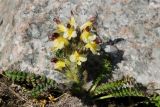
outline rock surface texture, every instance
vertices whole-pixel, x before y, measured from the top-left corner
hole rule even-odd
[[[89,17],[93,16],[97,16],[97,32],[104,42],[109,38],[114,41],[117,39],[125,39],[122,41],[116,42],[110,46],[106,45],[105,49],[109,52],[113,53],[113,59],[117,66],[114,71],[114,79],[119,78],[124,75],[128,75],[132,76],[139,82],[146,84],[151,83],[155,83],[155,86],[160,88],[160,0],[0,0],[0,63],[0,67],[5,70],[9,68],[25,70],[34,72],[38,74],[43,74],[43,73],[52,78],[61,79],[56,72],[52,71],[53,66],[50,62],[50,57],[51,55],[49,47],[53,44],[48,41],[48,33],[53,31],[56,25],[52,22],[53,18],[58,16],[62,21],[66,21],[70,16],[70,11],[73,11],[78,24],[84,23]]]

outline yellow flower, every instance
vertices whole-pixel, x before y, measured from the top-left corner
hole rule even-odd
[[[89,42],[91,43],[87,43],[85,46],[85,48],[90,49],[90,51],[94,54],[99,54],[96,52],[100,49],[99,45],[98,45],[94,42]]]
[[[94,41],[96,39],[96,35],[92,35],[89,31],[84,30],[81,35],[80,38],[84,43],[86,43]]]
[[[90,21],[87,21],[87,22],[83,24],[80,28],[81,31],[85,29],[86,27],[90,27],[94,24]]]
[[[59,23],[57,26],[58,33],[59,31],[61,33],[66,32],[67,29],[66,28],[62,23]]]
[[[88,59],[82,56],[76,51],[70,56],[70,61],[73,62],[75,62],[79,65],[81,65],[81,63],[86,61]]]
[[[76,31],[72,28],[67,28],[66,33],[65,31],[63,37],[68,39],[69,41],[72,37],[73,38],[77,36]]]
[[[61,70],[62,70],[62,67],[63,69],[66,65],[64,61],[57,61],[54,65],[54,69]]]
[[[61,36],[57,37],[53,42],[53,48],[52,46],[53,51],[55,51],[59,49],[61,49],[68,45],[69,44],[68,40]]]
[[[72,37],[73,38],[77,36],[75,28],[75,21],[74,17],[71,17],[71,18],[68,23],[66,28],[62,23],[59,23],[57,26],[57,30],[58,32],[63,33],[63,37],[68,39],[69,41]]]
[[[76,23],[74,18],[73,15],[69,21],[69,24],[75,28],[76,28]]]

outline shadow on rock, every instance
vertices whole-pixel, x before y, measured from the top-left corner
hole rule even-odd
[[[113,69],[117,68],[117,64],[121,62],[123,60],[123,56],[124,52],[123,50],[119,50],[116,46],[116,44],[120,43],[125,41],[126,40],[122,38],[118,38],[113,40],[110,39],[105,43],[102,45],[103,51],[107,53],[109,56],[110,57],[113,68]]]

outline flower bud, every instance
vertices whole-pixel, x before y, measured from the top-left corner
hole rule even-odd
[[[102,42],[102,41],[99,37],[95,37],[97,38],[93,41],[97,44],[103,43]]]
[[[53,34],[48,36],[48,39],[50,40],[54,40],[60,35],[57,33],[53,33]]]
[[[53,63],[55,63],[59,60],[56,58],[52,58],[51,61]]]
[[[55,18],[52,20],[58,24],[62,23],[61,22],[58,18]]]
[[[88,32],[90,32],[90,30],[91,30],[89,26],[88,26],[84,29]]]
[[[68,22],[67,27],[69,30],[71,27],[71,26]]]

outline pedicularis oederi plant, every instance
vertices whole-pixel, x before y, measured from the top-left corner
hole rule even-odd
[[[109,59],[108,55],[101,49],[100,50],[101,41],[96,32],[94,25],[95,19],[91,18],[85,23],[81,26],[78,27],[72,13],[72,15],[68,22],[64,24],[58,19],[54,19],[57,25],[55,30],[52,35],[49,36],[49,40],[53,41],[53,46],[51,49],[55,55],[51,60],[54,66],[54,69],[64,73],[67,78],[73,83],[71,87],[67,87],[66,89],[73,94],[80,96],[91,102],[99,100],[107,99],[116,98],[120,98],[129,97],[130,100],[132,98],[130,97],[144,99],[137,102],[136,105],[141,104],[152,104],[160,107],[160,94],[148,94],[146,88],[141,84],[136,82],[134,78],[127,76],[119,80],[112,81],[112,66]],[[26,84],[26,86],[31,86],[31,94],[33,97],[37,97],[45,91],[53,90],[59,92],[59,93],[64,92],[65,86],[69,86],[66,84],[62,84],[65,85],[61,87],[60,84],[55,81],[44,76],[36,75],[32,73],[28,73],[16,71],[12,72],[8,71],[3,72],[5,76],[15,82],[18,82],[22,84]],[[155,106],[150,106],[153,107]]]
[[[87,59],[88,54],[99,55],[99,54],[101,39],[96,35],[96,31],[93,25],[95,21],[95,18],[91,18],[85,23],[81,26],[78,26],[73,15],[71,17],[66,24],[63,24],[59,19],[55,18],[54,20],[56,23],[56,28],[52,35],[49,35],[49,40],[53,41],[53,46],[51,49],[55,55],[55,57],[51,59],[51,63],[52,61],[54,64],[54,69],[62,72],[66,74],[67,78],[74,81],[75,82],[79,82],[79,80],[81,77],[80,72],[83,67],[84,63],[88,60]]]

